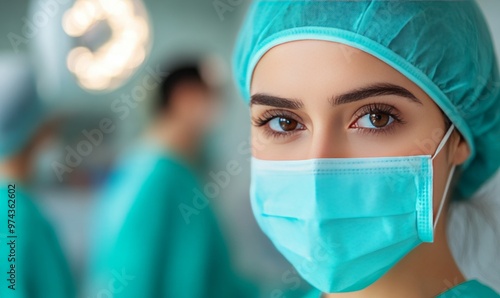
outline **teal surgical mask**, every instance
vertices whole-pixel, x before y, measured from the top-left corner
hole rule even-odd
[[[433,220],[433,160],[445,145],[454,129],[453,124],[440,143],[434,155],[369,158],[336,158],[284,161],[252,160],[251,198],[253,211],[259,225],[281,253],[290,261],[305,280],[318,289],[328,293],[357,291],[366,288],[382,276],[415,247],[424,242],[433,242],[434,233],[454,170],[450,172],[443,197],[434,223]]]

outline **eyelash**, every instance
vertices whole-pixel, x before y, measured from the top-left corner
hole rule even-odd
[[[357,110],[354,117],[356,119],[350,126],[357,122],[362,117],[368,114],[385,114],[393,118],[394,122],[383,128],[376,129],[359,127],[355,129],[363,133],[372,134],[387,134],[392,132],[396,125],[406,123],[397,109],[390,105],[381,103],[373,103],[364,106]],[[257,127],[262,127],[268,124],[268,122],[275,118],[284,118],[291,119],[300,123],[302,120],[294,113],[284,110],[269,110],[264,112],[261,116],[252,119],[253,125]],[[273,137],[281,137],[288,136],[297,132],[297,130],[289,132],[279,132],[266,127],[265,133]]]
[[[267,110],[260,116],[252,119],[253,125],[257,127],[262,127],[266,125],[275,118],[285,118],[293,120],[299,122],[297,123],[302,123],[302,119],[295,114],[291,112],[284,110]],[[297,132],[299,131],[297,130],[289,132],[280,132],[273,130],[268,127],[265,128],[265,133],[273,137],[281,137],[288,136]],[[302,130],[304,129],[299,129]]]
[[[390,105],[381,103],[374,103],[363,106],[359,109],[354,116],[356,120],[350,124],[350,126],[357,122],[361,118],[369,114],[384,114],[394,118],[394,122],[385,127],[376,129],[371,128],[359,127],[354,129],[356,129],[363,133],[376,134],[386,134],[391,133],[394,128],[399,124],[403,124],[407,123],[402,119],[401,113],[394,107]]]

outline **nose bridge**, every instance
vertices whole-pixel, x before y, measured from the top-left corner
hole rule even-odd
[[[308,159],[326,158],[342,158],[347,157],[346,152],[346,142],[345,138],[342,134],[340,129],[334,129],[334,126],[322,125],[316,127],[313,131],[312,138],[312,142],[310,143],[309,154]]]

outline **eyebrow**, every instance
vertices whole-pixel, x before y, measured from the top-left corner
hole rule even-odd
[[[422,105],[422,103],[415,95],[405,88],[400,86],[388,83],[379,83],[364,87],[336,96],[332,96],[328,101],[334,106],[350,103],[369,98],[386,95],[396,95],[407,99],[412,102]],[[281,108],[296,109],[300,109],[304,107],[303,101],[296,99],[289,99],[270,95],[262,93],[259,93],[252,95],[250,105],[266,105]]]
[[[422,103],[415,95],[405,88],[400,86],[388,83],[380,83],[378,84],[370,85],[341,95],[330,98],[330,103],[333,105],[338,105],[345,104],[353,102],[372,97],[387,95],[394,95],[402,97],[407,99],[415,103],[422,105]]]
[[[288,99],[269,95],[261,93],[258,93],[251,96],[250,105],[264,105],[276,107],[281,108],[295,109],[299,109],[303,108],[304,104],[300,100],[292,99]]]

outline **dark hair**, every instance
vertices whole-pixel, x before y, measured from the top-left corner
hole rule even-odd
[[[207,83],[203,79],[199,68],[197,64],[182,64],[170,69],[165,77],[163,77],[160,85],[158,97],[157,108],[160,110],[168,109],[171,101],[172,94],[176,87],[184,83],[191,83],[198,84],[202,86],[207,87]]]

